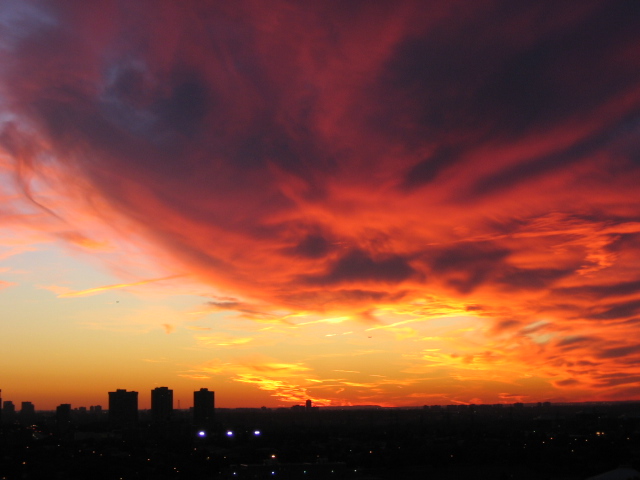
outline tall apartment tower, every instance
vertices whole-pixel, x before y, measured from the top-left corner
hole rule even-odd
[[[207,426],[212,424],[214,420],[215,404],[215,391],[210,391],[206,388],[201,388],[200,390],[194,392],[194,398],[193,419],[195,426]]]
[[[173,413],[173,391],[167,387],[157,387],[151,391],[151,408],[152,420],[156,423],[166,423],[171,420]]]
[[[13,422],[15,419],[15,406],[12,401],[6,400],[3,403],[2,412],[3,410],[3,421],[9,423]]]
[[[21,408],[19,416],[19,419],[22,424],[29,424],[33,422],[35,417],[35,407],[33,403],[29,401],[25,401],[21,403]]]
[[[56,423],[58,427],[63,430],[67,429],[71,423],[71,404],[60,404],[56,409]]]
[[[138,392],[132,391],[127,391],[124,389],[118,389],[114,392],[108,392],[109,398],[109,422],[112,428],[131,428],[136,426],[138,422]]]

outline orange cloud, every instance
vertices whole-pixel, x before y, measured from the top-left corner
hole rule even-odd
[[[165,323],[161,324],[165,331],[165,333],[169,334],[173,332],[174,332],[176,327],[173,325]]]
[[[535,395],[605,398],[635,395],[640,307],[640,204],[637,199],[640,102],[639,32],[625,2],[571,6],[533,2],[515,10],[503,8],[507,1],[439,4],[409,1],[365,5],[345,15],[344,6],[299,7],[277,1],[268,6],[249,0],[210,7],[196,1],[144,1],[140,4],[121,3],[105,13],[80,2],[21,12],[0,52],[3,111],[0,130],[3,216],[9,229],[32,232],[34,239],[63,242],[78,255],[100,259],[124,283],[57,293],[62,299],[172,280],[198,282],[203,305],[191,313],[199,319],[226,317],[249,329],[268,328],[269,340],[232,332],[195,336],[200,345],[252,348],[274,346],[284,334],[318,350],[315,359],[332,358],[336,351],[319,351],[330,342],[344,354],[368,349],[356,342],[374,340],[397,361],[394,381],[404,398],[429,398],[418,386],[422,380],[453,401],[525,399]],[[228,368],[234,380],[294,401],[315,393],[319,402],[381,399],[389,384],[353,378],[324,382],[320,374],[265,361]],[[441,328],[442,322],[463,322],[464,328]],[[438,379],[424,380],[430,369],[439,369]],[[354,359],[343,370],[363,371]],[[400,354],[393,342],[407,346]],[[464,394],[456,382],[470,386]]]
[[[241,346],[253,341],[255,339],[248,337],[235,337],[228,335],[209,335],[205,336],[197,336],[196,339],[205,346],[209,345],[222,346]]]
[[[16,284],[13,282],[9,282],[0,280],[0,289],[3,289],[11,286]]]

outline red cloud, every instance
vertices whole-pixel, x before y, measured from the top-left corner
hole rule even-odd
[[[630,2],[583,2],[570,8],[544,1],[512,8],[511,2],[438,3],[407,2],[298,6],[289,3],[144,1],[130,3],[106,2],[100,10],[84,2],[69,2],[15,13],[22,19],[10,26],[1,51],[4,168],[14,174],[16,188],[44,218],[35,226],[92,250],[110,245],[102,236],[142,238],[168,271],[186,272],[216,287],[264,306],[261,316],[277,311],[342,312],[364,320],[386,321],[377,310],[411,316],[430,299],[455,299],[454,307],[490,324],[496,355],[461,356],[488,365],[499,357],[521,368],[539,369],[560,388],[581,384],[600,385],[590,372],[574,374],[558,359],[600,361],[603,371],[634,370],[636,345],[628,341],[637,333],[640,232],[638,137],[640,110],[640,38]],[[247,302],[233,300],[211,308],[235,308],[250,316],[256,312]],[[549,326],[538,333],[525,328],[543,319]],[[612,346],[602,346],[592,338],[607,338]],[[98,240],[82,231],[101,232]]]

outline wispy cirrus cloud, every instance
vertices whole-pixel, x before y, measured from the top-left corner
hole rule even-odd
[[[46,287],[49,289],[59,291],[66,290],[58,295],[59,298],[65,298],[83,296],[98,294],[110,290],[125,289],[129,287],[134,287],[162,281],[169,280],[181,277],[183,275],[174,275],[156,279],[141,280],[136,282],[102,286],[79,291],[68,291],[68,289],[64,287]]]

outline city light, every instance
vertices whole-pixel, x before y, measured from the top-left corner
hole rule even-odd
[[[234,434],[233,431],[229,430],[226,433],[226,435],[229,437],[233,437]]]
[[[206,432],[202,430],[201,430],[199,431],[198,432],[198,436],[202,438],[206,437]]]

